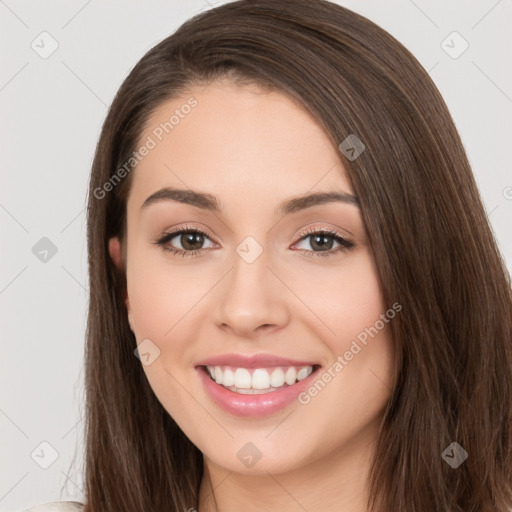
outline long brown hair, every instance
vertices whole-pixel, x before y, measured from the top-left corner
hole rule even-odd
[[[126,284],[124,272],[117,269],[108,256],[108,239],[116,235],[123,239],[126,229],[126,201],[135,169],[120,180],[118,170],[131,158],[148,118],[161,104],[194,86],[227,76],[238,83],[252,83],[287,94],[309,110],[336,147],[353,133],[365,144],[365,150],[356,160],[339,153],[359,201],[387,304],[399,302],[404,308],[390,325],[395,349],[394,386],[381,426],[369,480],[370,508],[380,501],[380,511],[506,511],[512,504],[512,354],[511,350],[512,302],[508,275],[491,230],[463,146],[447,108],[432,80],[413,55],[384,30],[358,14],[326,0],[245,0],[228,3],[195,16],[148,52],[137,64],[119,89],[107,116],[96,151],[89,185],[87,234],[90,289],[85,367],[86,411],[86,512],[132,512],[183,511],[198,507],[198,493],[203,471],[202,454],[188,439],[154,395],[139,360],[134,356],[135,338],[128,325],[124,296]],[[468,458],[455,469],[441,455],[453,441],[467,450]]]

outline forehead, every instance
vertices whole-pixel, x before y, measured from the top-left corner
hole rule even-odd
[[[284,197],[320,190],[333,190],[352,193],[352,189],[336,148],[320,126],[303,107],[283,93],[264,91],[256,85],[239,86],[226,80],[214,82],[206,87],[196,87],[160,105],[149,118],[139,139],[139,146],[145,145],[151,148],[135,167],[129,201],[141,205],[147,196],[159,188],[169,186],[205,191],[222,198],[223,203],[242,198],[246,207],[256,206],[258,202],[280,201]]]

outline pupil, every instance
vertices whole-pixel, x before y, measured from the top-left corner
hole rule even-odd
[[[191,233],[187,234],[182,234],[182,246],[186,249],[195,250],[200,249],[203,242],[203,236],[199,233]],[[196,247],[194,244],[194,240],[197,245]]]
[[[326,249],[326,244],[328,249],[332,248],[332,245],[333,241],[331,237],[324,235],[316,235],[312,237],[314,241],[312,244],[312,246],[314,249],[316,244],[320,249]]]

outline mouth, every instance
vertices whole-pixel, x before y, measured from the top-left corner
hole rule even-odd
[[[318,363],[313,365],[293,366],[279,366],[256,368],[248,368],[223,365],[222,366],[204,365],[198,367],[209,379],[225,389],[235,393],[246,395],[256,395],[272,393],[291,387],[306,379],[321,367]]]
[[[317,376],[321,365],[314,364],[302,366],[289,366],[250,368],[226,366],[199,365],[195,368],[208,398],[214,404],[233,416],[256,419],[270,416],[281,411],[296,402],[295,406],[302,403],[299,398]]]

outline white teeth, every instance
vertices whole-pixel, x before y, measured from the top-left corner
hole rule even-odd
[[[284,385],[285,379],[283,370],[280,368],[276,368],[272,373],[270,377],[270,385],[273,387],[280,387]]]
[[[232,370],[228,368],[226,368],[223,373],[223,377],[222,384],[225,386],[233,386],[235,383],[235,379],[234,374]]]
[[[285,382],[289,385],[291,385],[295,383],[297,375],[297,373],[294,367],[289,367],[286,372],[285,375]]]
[[[238,388],[247,389],[251,388],[252,378],[251,380],[251,375],[247,369],[243,368],[237,368],[234,374],[234,386]]]
[[[297,380],[302,380],[309,376],[312,372],[312,367],[310,366],[306,367],[304,367],[300,369],[297,373]]]
[[[270,377],[267,371],[263,369],[255,369],[252,376],[252,383],[251,387],[254,389],[268,389],[270,386]]]
[[[297,368],[292,366],[286,367],[258,368],[251,371],[245,368],[226,367],[216,366],[207,366],[207,369],[213,380],[218,384],[237,392],[245,394],[255,394],[273,391],[286,385],[290,386],[304,379],[310,375],[313,370],[313,366],[308,366]]]

